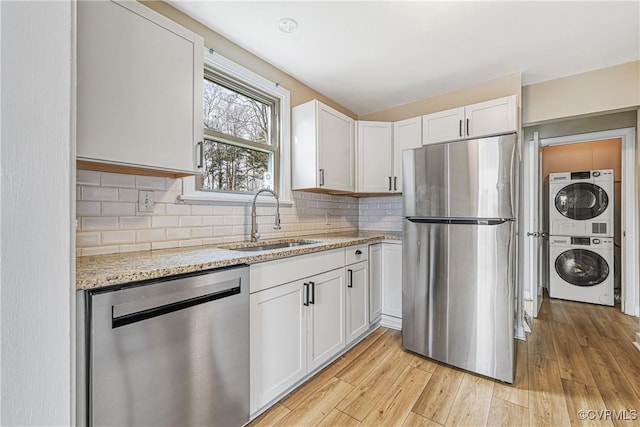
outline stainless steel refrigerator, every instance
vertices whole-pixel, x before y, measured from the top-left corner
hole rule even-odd
[[[517,165],[516,134],[425,146],[403,152],[403,299],[402,342],[405,349],[463,369],[511,383],[514,378],[515,264],[516,197],[515,178]]]

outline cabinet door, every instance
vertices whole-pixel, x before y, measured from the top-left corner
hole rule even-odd
[[[346,267],[346,277],[347,287],[346,300],[347,312],[346,316],[347,330],[346,343],[349,344],[369,329],[368,292],[368,261],[363,261],[358,263],[350,265]]]
[[[422,117],[423,135],[422,145],[460,139],[464,137],[464,133],[463,124],[465,111],[463,107],[452,109],[430,114]]]
[[[393,152],[393,167],[394,183],[393,181],[394,192],[402,192],[402,151],[408,149],[419,148],[422,144],[422,116],[409,119],[394,123]]]
[[[345,347],[345,290],[344,269],[342,268],[308,278],[305,282],[309,283],[309,300],[310,308],[309,313],[307,359],[307,370],[310,372],[321,365]]]
[[[77,57],[77,157],[86,160],[180,172],[195,172],[195,145],[202,137],[203,39],[137,2],[84,1],[78,2]]]
[[[516,95],[483,102],[471,105],[465,107],[465,132],[468,137],[479,137],[504,133],[509,132],[515,132],[517,129],[517,114]]]
[[[355,131],[354,120],[327,106],[318,102],[318,125],[317,129],[318,135],[317,147],[318,151],[318,188],[351,192],[355,191]]]
[[[369,323],[372,324],[380,318],[382,311],[382,284],[383,280],[382,255],[382,244],[378,244],[370,245],[369,250],[369,270],[370,274],[369,287]]]
[[[250,349],[251,371],[251,411],[253,412],[262,407],[304,377],[306,372],[307,327],[306,323],[308,308],[303,305],[305,296],[303,282],[298,281],[255,293],[250,296]]]
[[[402,245],[398,244],[393,244],[383,243],[382,248],[383,252],[382,257],[383,261],[382,286],[383,290],[382,301],[382,314],[400,318],[402,317]]]
[[[393,179],[392,164],[392,124],[387,122],[358,121],[357,124],[357,191],[365,193],[376,193],[393,191],[392,183]]]

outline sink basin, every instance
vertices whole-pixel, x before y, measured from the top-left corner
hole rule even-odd
[[[297,247],[316,243],[320,243],[312,240],[296,240],[292,241],[284,241],[269,243],[265,242],[261,243],[259,242],[255,243],[250,246],[235,246],[227,247],[226,249],[238,251],[249,252],[254,252],[270,250],[288,248]]]

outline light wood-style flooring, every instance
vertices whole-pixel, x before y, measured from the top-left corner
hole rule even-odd
[[[516,380],[512,386],[462,371],[403,351],[399,332],[383,328],[378,329],[359,344],[252,422],[250,426],[438,426],[442,425],[481,426],[554,426],[594,425],[631,427],[640,425],[640,353],[632,344],[634,333],[640,331],[638,320],[622,314],[617,307],[607,307],[546,298],[527,341],[516,341],[517,363]],[[637,410],[638,420],[618,420],[612,415],[602,420],[579,420],[579,410]]]

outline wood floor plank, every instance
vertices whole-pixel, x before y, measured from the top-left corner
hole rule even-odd
[[[528,362],[529,364],[529,382],[530,386],[529,399],[529,409],[530,427],[538,426],[553,427],[565,425],[569,418],[566,404],[563,393],[562,383],[560,377],[560,372],[556,361],[543,357],[539,354],[532,356],[530,353]]]
[[[279,427],[292,426],[314,426],[320,423],[335,407],[341,400],[353,390],[353,386],[337,378],[333,378],[293,410],[284,417],[275,425]]]
[[[595,387],[572,381],[566,379],[562,379],[563,388],[570,420],[572,426],[614,426],[610,420],[590,420],[589,417],[580,417],[579,411],[602,411],[607,409],[603,400],[597,388]]]
[[[528,408],[529,404],[529,383],[527,359],[527,341],[516,340],[516,369],[514,383],[510,385],[500,382],[495,382],[493,396],[496,398],[507,401],[520,406]]]
[[[548,301],[550,305],[549,316],[549,320],[553,322],[568,324],[571,323],[569,317],[565,311],[566,302],[562,300],[555,299],[549,298]]]
[[[486,425],[490,409],[493,392],[494,382],[476,375],[465,373],[461,382],[449,415],[446,422],[445,426],[482,426]]]
[[[362,422],[373,409],[382,397],[397,380],[399,376],[409,364],[412,358],[410,354],[398,348],[397,350],[389,353],[385,359],[379,364],[372,368],[368,374],[360,384],[342,401],[338,404],[337,409]]]
[[[591,319],[600,336],[602,337],[614,339],[619,340],[624,340],[628,338],[616,327],[612,325],[609,319],[607,308],[610,307],[594,306],[589,308],[594,314]]]
[[[551,322],[552,328],[552,337],[559,369],[561,377],[576,382],[592,386],[596,385],[588,366],[581,346],[577,344],[577,338],[573,329],[570,324]]]
[[[412,410],[418,414],[444,425],[446,422],[457,393],[460,384],[464,375],[462,371],[449,367],[445,365],[439,364],[432,375],[424,390],[416,402]]]
[[[619,366],[624,373],[627,380],[636,393],[636,394],[640,396],[640,351],[630,342],[619,342],[611,340],[605,340],[608,344],[609,353],[613,356]]]
[[[488,427],[525,427],[529,426],[529,412],[527,408],[495,397],[495,392],[491,404],[487,424]]]
[[[607,408],[612,411],[634,410],[638,411],[640,404],[640,397],[631,386],[627,379],[626,373],[619,367],[617,362],[610,352],[592,347],[586,347],[584,351],[594,378],[603,400]],[[628,421],[622,420],[613,420],[615,426],[621,426],[628,425]]]
[[[410,366],[406,367],[392,387],[385,394],[361,425],[370,427],[379,426],[397,426],[402,424],[411,410],[424,388],[432,374]]]
[[[289,409],[294,409],[316,391],[365,351],[384,334],[389,330],[382,328],[378,328],[366,338],[352,349],[336,361],[321,371],[312,378],[299,387],[283,399],[281,403]]]
[[[361,383],[371,369],[383,360],[388,353],[398,348],[400,335],[398,331],[389,330],[372,344],[367,351],[362,353],[335,375],[342,380],[353,385],[357,385]]]
[[[359,421],[340,411],[334,408],[322,421],[317,427],[357,427],[361,424]]]
[[[269,410],[258,417],[249,424],[249,427],[268,427],[273,426],[288,414],[290,413],[290,410],[284,406],[278,403],[271,408]]]
[[[597,346],[600,344],[599,340],[600,336],[596,328],[590,318],[588,310],[585,310],[585,304],[578,305],[577,303],[564,308],[571,318],[571,324],[578,341],[581,346]],[[586,309],[590,306],[586,305]]]
[[[433,373],[438,366],[438,362],[432,360],[420,355],[412,354],[412,359],[410,365],[414,367],[425,371],[426,372]]]
[[[413,412],[410,412],[401,427],[441,427],[442,425],[434,421],[417,414]]]
[[[528,348],[528,355],[529,359],[533,358],[542,357],[552,360],[555,360],[556,356],[553,342],[551,326],[549,321],[537,319],[533,324],[532,329],[532,333],[528,335],[529,340],[527,348]]]

